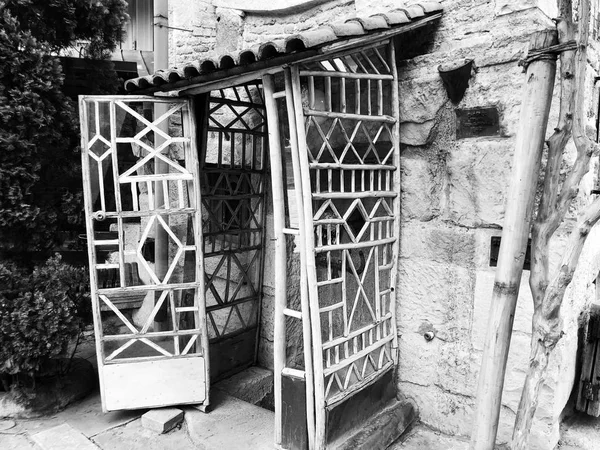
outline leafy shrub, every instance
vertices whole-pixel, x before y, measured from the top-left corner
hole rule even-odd
[[[90,300],[87,288],[87,270],[63,264],[60,256],[56,255],[30,273],[12,264],[0,264],[0,376],[21,374],[33,377],[48,360],[59,356],[64,353],[70,341],[78,335],[84,325],[90,322]]]
[[[100,0],[92,1],[70,0],[1,0],[0,5],[0,255],[18,255],[28,251],[41,251],[49,253],[63,243],[63,230],[80,230],[83,224],[78,123],[76,105],[63,91],[64,74],[57,53],[74,45],[80,40],[89,42],[88,57],[101,58],[109,54],[123,37],[123,26],[127,19],[127,3],[123,0]],[[116,89],[116,75],[112,69],[112,80],[108,76],[109,68],[99,72],[93,71],[91,77]],[[88,93],[107,92],[108,86],[99,86]]]

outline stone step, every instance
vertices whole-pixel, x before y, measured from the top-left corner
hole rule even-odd
[[[221,391],[226,394],[237,398],[244,401],[270,410],[274,410],[273,387],[273,372],[264,368],[253,366],[224,380],[218,382],[214,384],[213,389]]]
[[[413,403],[409,401],[399,401],[395,399],[387,405],[362,426],[346,434],[341,436],[327,446],[327,450],[384,450],[400,437],[404,432],[417,418],[417,412]]]

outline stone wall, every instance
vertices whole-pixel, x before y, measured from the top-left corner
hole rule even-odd
[[[444,16],[438,25],[399,39],[402,197],[401,234],[398,285],[398,330],[400,337],[400,361],[396,377],[401,395],[412,398],[417,402],[423,423],[448,434],[469,435],[473,420],[475,395],[495,271],[490,265],[490,239],[502,233],[506,192],[510,177],[524,75],[517,62],[524,56],[531,32],[554,27],[550,18],[557,14],[553,0],[443,0]],[[171,65],[205,56],[205,51],[228,52],[336,20],[398,7],[400,3],[392,0],[337,0],[282,15],[249,14],[213,5],[208,1],[171,2],[171,26],[189,28],[191,32],[171,30]],[[551,359],[548,380],[542,390],[538,412],[532,431],[531,449],[553,449],[558,439],[559,421],[572,389],[576,371],[577,327],[580,316],[595,295],[593,282],[600,264],[597,230],[593,231],[564,304],[564,336]],[[507,441],[510,436],[528,362],[532,306],[526,271],[522,282],[506,376],[498,443]],[[456,108],[495,107],[499,111],[500,130],[497,136],[456,139]],[[456,106],[449,101],[436,68],[467,58],[473,59],[476,67],[463,100]],[[272,322],[274,277],[271,259],[266,259],[260,362],[270,368],[272,363]],[[587,203],[594,178],[589,174],[582,184],[581,193],[571,214],[552,241],[552,264],[556,266],[579,207]],[[594,68],[598,66],[598,44],[593,41],[590,56],[588,111],[590,126],[594,126],[597,104],[591,104]],[[558,104],[554,102],[548,132],[555,126]],[[436,337],[430,342],[423,339],[425,331],[433,331]],[[290,259],[290,271],[298,270],[297,257]],[[299,299],[293,284],[289,290],[291,298]],[[574,160],[572,147],[567,162]],[[272,215],[266,224],[271,232]],[[273,252],[269,238],[267,252]]]
[[[553,27],[543,10],[552,9],[543,4],[486,2],[464,2],[444,1],[444,16],[425,54],[400,62],[400,76],[402,135],[402,213],[398,311],[400,340],[398,383],[400,393],[417,401],[423,422],[446,433],[469,436],[472,427],[478,374],[486,331],[495,270],[490,264],[490,239],[502,233],[506,190],[510,179],[515,138],[519,118],[521,87],[525,81],[522,69],[517,63],[526,50],[529,36],[533,31]],[[566,295],[564,317],[565,334],[551,360],[548,379],[543,388],[530,444],[532,449],[553,449],[558,439],[560,418],[571,392],[576,370],[577,334],[579,315],[594,297],[594,280],[599,268],[598,251],[591,243],[597,240],[597,230],[587,245],[575,278]],[[529,358],[532,304],[527,270],[523,276],[505,382],[498,443],[509,441]],[[457,139],[455,108],[496,107],[500,116],[500,131],[498,136]],[[476,67],[463,100],[457,105],[452,105],[447,98],[436,69],[440,65],[465,58],[473,58]],[[556,267],[576,216],[575,209],[552,241],[551,263]],[[579,206],[589,201],[592,175],[582,183]],[[551,114],[548,137],[556,123],[558,104],[556,100]],[[424,331],[434,331],[436,338],[430,343],[423,338]],[[595,106],[590,104],[587,117],[595,118]],[[572,147],[568,160],[574,158]]]

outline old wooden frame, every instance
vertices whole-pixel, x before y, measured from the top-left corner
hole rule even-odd
[[[256,363],[259,332],[259,313],[261,308],[264,267],[264,242],[266,209],[265,200],[267,189],[267,138],[265,109],[261,86],[255,82],[220,89],[208,95],[203,128],[204,135],[200,147],[200,170],[204,224],[204,250],[208,328],[211,346],[214,350],[212,379],[222,378]],[[239,344],[232,343],[232,339],[237,340],[239,336],[249,345],[243,345],[243,356],[230,355],[232,350],[240,354]],[[217,353],[228,354],[228,358],[218,358]]]
[[[328,412],[393,369],[397,362],[397,338],[395,314],[396,264],[399,246],[399,162],[398,85],[393,42],[384,41],[330,57],[284,68],[284,91],[276,92],[272,75],[263,75],[269,124],[277,259],[275,327],[281,341],[275,349],[276,441],[277,448],[286,448],[285,425],[277,406],[281,408],[282,396],[279,390],[285,377],[295,377],[305,381],[308,443],[310,449],[326,449],[332,438],[327,428]],[[285,210],[281,203],[285,197],[281,169],[283,157],[280,132],[271,128],[287,118],[280,116],[277,99],[285,99],[294,179],[298,228],[286,226]],[[286,235],[297,235],[301,261],[301,311],[294,310],[286,303],[286,247],[284,241]],[[302,319],[305,337],[305,366],[302,370],[286,367],[285,322],[291,318]],[[352,229],[353,221],[363,222],[358,229]],[[359,313],[364,323],[354,324]],[[360,149],[357,136],[360,132],[363,138]],[[360,256],[361,262],[356,262],[353,253]]]
[[[185,104],[185,144],[194,155],[195,171],[185,178],[193,205],[181,205],[177,212],[194,215],[195,251],[195,304],[179,307],[203,320],[199,350],[204,357],[208,348],[208,328],[215,330],[212,345],[248,331],[258,334],[258,313],[262,296],[266,180],[267,122],[273,201],[275,248],[275,340],[274,345],[276,429],[275,439],[277,448],[297,448],[285,438],[286,420],[283,413],[283,385],[292,380],[304,395],[305,445],[310,449],[327,449],[335,437],[328,428],[328,418],[336,407],[388,376],[398,362],[395,300],[396,268],[399,246],[400,183],[398,82],[393,40],[383,38],[366,40],[351,48],[343,46],[330,55],[311,56],[294,64],[190,89],[197,99],[196,110],[185,100],[153,97],[128,97],[128,101],[141,101]],[[184,289],[188,284],[167,282],[176,269],[169,264],[165,279],[154,277],[152,286],[125,286],[122,256],[119,263],[98,263],[95,258],[96,243],[90,238],[90,256],[93,268],[120,268],[121,287],[94,291],[94,310],[100,324],[99,294],[135,291],[159,291]],[[169,211],[144,210],[136,203],[133,211],[106,212],[104,201],[102,211],[93,210],[91,197],[86,205],[89,237],[94,235],[93,221],[115,216],[120,237],[116,242],[121,252],[125,247],[123,220],[138,217],[159,223],[172,240],[163,218]],[[287,303],[287,243],[295,238],[300,260],[300,305],[295,307]],[[302,367],[287,365],[286,344],[286,321],[300,321],[304,354]],[[151,319],[141,331],[129,326],[118,308],[108,307],[131,331],[123,336],[132,341],[144,334],[152,338],[192,334],[186,330],[175,330],[151,331]],[[172,179],[172,169],[153,175],[134,175],[135,168],[124,173],[114,168],[115,179],[134,184]],[[294,183],[293,193],[285,193],[282,168],[290,157]],[[162,187],[165,209],[173,208],[172,199],[182,198],[182,188]],[[261,140],[261,156],[246,162],[246,140]],[[208,403],[209,361],[204,361],[205,398],[178,403]],[[157,314],[168,296],[172,311],[177,309],[177,296],[160,295],[152,313]],[[284,154],[279,124],[285,122],[288,128],[289,152]],[[250,302],[255,323],[245,320],[238,307]],[[294,199],[294,224],[286,216],[285,199]],[[254,251],[248,265],[242,265],[237,254]],[[163,164],[172,164],[159,152],[146,149]],[[249,361],[221,372],[224,376],[255,361]],[[227,318],[220,325],[213,315],[227,310]],[[89,136],[84,132],[84,158],[88,158]],[[244,279],[252,292],[239,297]],[[86,104],[82,101],[82,122],[87,127]],[[231,117],[217,118],[216,113],[223,107]],[[171,139],[159,128],[151,128],[165,140]],[[238,317],[240,325],[228,329],[233,317]],[[260,117],[259,125],[250,123],[249,116]],[[110,340],[97,328],[100,342]],[[208,133],[214,133],[211,152]],[[197,140],[195,117],[200,121]],[[83,177],[90,183],[90,170]],[[215,304],[206,305],[210,295]],[[118,101],[104,96],[102,101]],[[139,361],[155,364],[155,359]],[[216,288],[216,277],[223,286]]]
[[[80,111],[82,135],[82,160],[93,314],[103,410],[132,409],[179,404],[209,403],[209,365],[206,359],[208,345],[204,296],[204,277],[201,247],[202,233],[200,206],[201,201],[194,121],[189,100],[158,99],[138,96],[80,96]],[[170,240],[170,259],[166,273],[157,275],[144,253],[144,245],[157,228],[161,228]],[[143,320],[143,326],[136,326],[117,305],[115,299],[131,293],[142,293],[151,310]],[[118,287],[98,288],[98,277],[101,271],[118,269]],[[131,167],[121,167],[119,163],[123,147],[137,148],[139,160]],[[117,231],[117,239],[96,239],[96,231],[103,222],[108,220]],[[168,105],[162,117],[147,118],[142,111],[145,105],[158,103]],[[132,245],[124,222],[134,219],[140,222],[141,237]],[[144,273],[144,281],[126,276],[125,264],[134,259]],[[116,247],[116,259],[103,262],[98,259],[98,249]],[[163,123],[170,123],[178,116],[172,128],[181,131],[180,136],[164,130]],[[192,258],[189,279],[184,278],[184,260]],[[154,166],[158,159],[168,167],[167,171],[157,173]],[[107,311],[118,321],[109,328],[105,325]],[[148,354],[132,353],[132,349],[141,344]],[[141,185],[145,190],[146,204],[140,202]],[[105,185],[105,174],[112,174],[112,184]],[[131,202],[126,204],[123,197],[131,191]],[[158,186],[162,187],[163,197],[157,198]],[[106,306],[103,319],[101,304]],[[172,155],[178,151],[178,160]]]

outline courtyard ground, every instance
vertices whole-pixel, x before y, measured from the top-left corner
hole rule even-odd
[[[233,397],[238,394],[233,385],[227,381],[216,384],[211,395],[212,411],[207,414],[191,406],[177,407],[184,412],[184,420],[168,433],[161,434],[143,427],[141,417],[148,410],[123,411],[103,413],[98,389],[84,399],[69,405],[65,410],[50,416],[33,419],[0,419],[0,450],[164,450],[168,449],[187,450],[254,450],[272,449],[274,422],[273,412]],[[418,423],[402,435],[388,450],[468,450],[468,439],[443,434]],[[576,415],[565,421],[557,450],[600,450],[600,423],[597,419]],[[82,344],[77,356],[86,359],[96,365],[93,338]]]

